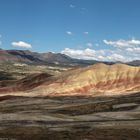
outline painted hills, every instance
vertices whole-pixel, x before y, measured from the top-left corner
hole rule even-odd
[[[140,91],[140,73],[139,60],[132,61],[125,64],[112,62],[103,62],[103,63],[93,60],[82,60],[74,59],[70,57],[60,53],[54,53],[50,52],[46,53],[41,53],[33,52],[26,50],[4,50],[0,49],[0,92],[1,96],[4,94],[28,96],[68,96],[79,95],[85,96],[110,95],[114,95],[124,93],[130,93]]]
[[[76,68],[62,73],[56,76],[52,76],[47,74],[42,75],[42,74],[37,75],[33,75],[30,77],[19,80],[15,82],[6,82],[5,86],[1,86],[4,85],[4,81],[0,83],[0,91],[1,95],[3,94],[7,95],[38,96],[73,96],[77,95],[82,96],[90,96],[115,95],[131,93],[139,92],[140,90],[140,67],[129,66],[127,65],[121,64],[107,65],[100,63],[99,64],[95,64],[95,65],[82,68]]]

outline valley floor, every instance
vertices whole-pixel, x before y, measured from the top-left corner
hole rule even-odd
[[[0,97],[0,140],[62,140],[140,140],[140,93],[119,97],[97,97],[93,98],[89,97],[43,97],[18,97],[10,96]]]

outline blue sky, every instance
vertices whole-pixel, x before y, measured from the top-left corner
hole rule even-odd
[[[140,0],[0,0],[0,47],[6,49],[30,49],[33,51],[46,52],[50,51],[57,52],[61,52],[73,57],[79,58],[90,59],[98,59],[113,60],[117,61],[121,60],[125,61],[126,59],[130,60],[135,59],[140,59],[140,28],[139,30],[140,22]]]

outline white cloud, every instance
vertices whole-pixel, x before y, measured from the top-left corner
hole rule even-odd
[[[140,40],[137,40],[133,39],[131,40],[123,40],[111,41],[103,40],[103,42],[107,45],[108,45],[119,48],[132,47],[139,46],[140,44]]]
[[[125,40],[111,41],[103,40],[104,43],[111,46],[113,48],[108,49],[89,49],[94,46],[90,42],[85,45],[89,48],[84,49],[80,48],[79,49],[75,49],[65,48],[61,53],[65,54],[71,57],[81,59],[95,60],[102,61],[119,61],[126,62],[134,60],[140,60],[140,40],[131,39],[133,40]],[[95,48],[97,48],[98,45],[99,47],[99,44],[95,44],[96,47]]]
[[[32,48],[32,45],[28,43],[21,41],[17,42],[13,42],[10,44],[14,47],[17,47],[29,49]]]
[[[97,47],[99,47],[99,44],[97,43],[94,45]]]
[[[92,49],[88,48],[81,50],[83,49],[76,49],[78,50],[74,49],[66,48],[62,51],[61,52],[61,53],[65,54],[71,57],[80,59],[93,60],[102,60],[106,57],[102,56],[104,55],[103,51],[104,53],[104,50],[99,50],[99,51]]]
[[[123,51],[118,49],[114,50],[111,50],[107,49],[109,50],[105,49],[107,50],[102,49],[100,50],[96,50],[88,48],[84,49],[75,49],[65,48],[61,53],[65,54],[71,57],[81,59],[93,60],[104,61],[120,61],[124,62],[131,61],[136,59],[140,59],[140,55],[135,53],[129,52],[131,50],[123,50]],[[135,48],[135,51],[139,51],[138,47],[136,50]]]
[[[71,31],[67,31],[65,32],[69,35],[72,35],[72,32]]]
[[[134,49],[130,48],[125,49],[129,52],[133,52],[133,50]]]
[[[113,61],[125,61],[125,57],[119,54],[113,53],[115,54],[113,54],[109,56],[107,56],[107,59]]]
[[[72,4],[70,4],[70,8],[75,8],[76,6]]]
[[[85,35],[88,35],[90,33],[88,32],[84,32]]]
[[[136,47],[132,48],[126,48],[126,52],[127,51],[131,53],[140,53],[140,48],[139,47]]]
[[[105,59],[105,57],[100,55],[99,57],[98,55],[98,60],[100,60],[104,61]]]
[[[91,47],[94,45],[91,43],[87,43],[86,46]]]
[[[83,59],[94,59],[95,54],[95,50],[90,49],[88,48],[84,50],[79,50],[81,49],[77,50],[68,48],[65,48],[61,53],[65,54],[74,58]]]

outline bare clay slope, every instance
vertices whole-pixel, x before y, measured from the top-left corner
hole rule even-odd
[[[100,63],[101,64],[96,64],[92,66],[90,66],[86,68],[81,68],[67,72],[56,78],[51,84],[45,83],[42,85],[34,89],[32,92],[35,92],[36,94],[47,95],[57,96],[64,95],[90,95],[105,94],[109,95],[110,94],[116,94],[140,91],[140,67],[134,67],[122,64],[118,64],[112,65],[111,66]]]
[[[33,96],[75,96],[73,95],[87,96],[114,95],[130,93],[134,93],[140,91],[140,67],[134,67],[122,64],[109,65],[105,65],[105,64],[100,63],[92,66],[70,70],[61,74],[57,76],[52,76],[49,78],[45,75],[36,75],[34,79],[32,76],[16,82],[14,85],[14,83],[10,86],[9,87],[10,83],[6,86],[4,87],[0,87],[0,95],[6,94],[10,95]]]

